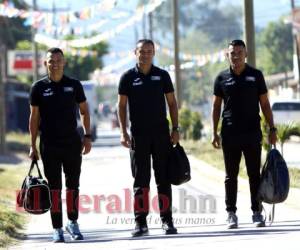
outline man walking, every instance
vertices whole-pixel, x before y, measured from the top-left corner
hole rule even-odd
[[[225,178],[225,196],[226,209],[228,213],[228,229],[238,228],[238,219],[236,215],[237,183],[240,162],[242,153],[244,155],[250,187],[251,199],[251,208],[253,212],[252,220],[256,227],[261,227],[266,225],[261,214],[262,207],[257,197],[260,179],[261,151],[262,132],[260,126],[259,105],[269,126],[269,141],[272,145],[276,143],[276,129],[273,122],[273,117],[268,98],[267,89],[263,75],[260,71],[252,67],[245,63],[245,59],[247,55],[245,43],[241,40],[233,40],[229,45],[227,55],[230,65],[229,69],[221,72],[216,78],[214,86],[214,92],[212,112],[213,132],[212,145],[216,148],[221,148],[221,142],[218,133],[218,125],[221,112],[222,101],[224,103],[222,117],[222,126],[221,131],[223,155],[224,155],[226,177]]]
[[[66,227],[66,231],[69,232],[73,240],[82,240],[83,238],[77,223],[78,213],[79,181],[80,177],[82,157],[81,154],[86,154],[90,152],[91,148],[90,119],[85,95],[81,84],[78,80],[64,76],[64,69],[65,61],[63,51],[58,48],[52,48],[47,51],[46,58],[44,62],[48,75],[32,85],[30,96],[30,105],[31,111],[29,121],[29,127],[31,139],[31,146],[29,156],[33,159],[38,159],[38,151],[36,145],[36,140],[39,132],[40,134],[40,152],[44,168],[44,172],[49,184],[51,190],[52,204],[51,213],[52,225],[54,229],[53,238],[53,242],[64,242],[61,193],[62,185],[62,168],[65,175],[67,210],[67,214],[69,221]],[[80,112],[81,118],[85,134],[82,142],[77,129],[77,123],[76,114],[78,105]]]
[[[178,113],[177,104],[172,83],[168,73],[152,64],[155,51],[153,40],[143,39],[137,42],[135,52],[137,62],[136,66],[123,74],[120,80],[118,94],[118,110],[121,134],[121,142],[123,146],[130,148],[131,166],[134,179],[134,212],[136,225],[135,230],[131,233],[134,237],[148,234],[148,230],[146,218],[149,211],[148,197],[151,171],[151,155],[159,199],[160,216],[162,221],[162,228],[166,234],[176,234],[177,230],[173,224],[172,213],[171,209],[172,205],[172,196],[171,185],[167,179],[166,165],[168,156],[171,146],[179,141],[178,120]],[[127,102],[129,107],[129,116],[131,124],[131,139],[126,131],[126,124]],[[168,121],[166,117],[166,109],[165,98],[168,104],[173,129],[170,136]]]

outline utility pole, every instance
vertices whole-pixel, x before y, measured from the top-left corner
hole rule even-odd
[[[244,32],[245,40],[247,48],[247,63],[252,66],[254,67],[256,66],[255,51],[255,34],[254,19],[253,4],[253,0],[244,0]]]
[[[293,49],[294,53],[292,54],[296,55],[296,62],[295,64],[295,60],[293,60],[294,62],[294,68],[296,68],[296,70],[294,70],[295,74],[295,76],[294,78],[298,80],[298,91],[299,93],[300,77],[300,64],[299,51],[298,34],[296,33],[299,33],[292,28],[293,38]],[[291,0],[292,18],[292,23],[294,20],[294,16],[295,4],[294,0]],[[295,65],[296,63],[298,65]],[[293,28],[293,25],[292,26]]]
[[[144,40],[146,38],[147,38],[146,30],[147,28],[146,29],[147,22],[146,18],[147,19],[146,11],[145,13],[145,8],[143,8],[143,12],[142,25],[142,32]]]
[[[5,17],[0,17],[0,56],[0,107],[0,155],[4,155],[6,152],[6,117],[5,96],[5,84],[7,80],[6,79],[6,47],[5,42],[3,36],[5,34],[7,27],[7,22],[6,24]]]
[[[32,62],[33,74],[33,82],[37,81],[38,77],[38,59],[39,61],[38,54],[38,46],[34,39],[35,39],[35,37],[37,30],[35,26],[36,24],[34,19],[34,22],[31,29],[32,31],[32,42],[33,58]],[[37,5],[36,0],[33,0],[33,10],[36,11],[37,9]]]
[[[148,17],[149,25],[148,23],[149,29],[149,37],[153,42],[153,15],[151,11],[148,15]]]
[[[5,81],[5,46],[1,38],[0,39],[0,55],[1,53],[0,60],[0,154],[5,154],[6,152],[6,137],[5,139],[6,133],[6,117],[5,98],[5,85],[4,87]]]
[[[178,0],[173,0],[173,24],[174,44],[174,56],[175,74],[176,90],[178,107],[180,108],[182,103],[181,83],[181,74],[179,54],[179,39],[178,20]]]

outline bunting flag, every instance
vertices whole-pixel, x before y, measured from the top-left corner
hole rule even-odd
[[[145,6],[142,6],[138,8],[133,16],[132,16],[126,21],[117,25],[114,29],[110,29],[94,36],[87,38],[82,38],[70,40],[65,40],[55,39],[50,36],[40,33],[35,35],[35,41],[42,44],[52,47],[59,46],[57,45],[63,46],[62,48],[70,47],[79,48],[88,47],[92,45],[96,44],[102,41],[108,40],[115,37],[116,35],[120,33],[125,29],[129,27],[142,20],[144,14],[148,14],[152,12],[166,0],[153,0]],[[75,28],[75,33],[79,31]],[[62,29],[66,29],[63,26]],[[68,30],[65,31],[68,32]]]

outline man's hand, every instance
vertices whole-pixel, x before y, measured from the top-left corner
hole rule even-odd
[[[84,154],[84,155],[89,153],[91,150],[92,145],[91,140],[91,138],[84,137],[83,141],[82,150],[82,154]]]
[[[129,136],[127,132],[123,132],[122,134],[121,132],[121,136],[120,141],[123,146],[127,148],[130,148],[131,144],[130,136]]]
[[[31,160],[39,160],[39,157],[38,152],[35,146],[31,146],[30,148],[29,157]]]
[[[177,131],[172,131],[171,134],[171,142],[174,146],[175,145],[179,142],[180,136],[179,132]]]
[[[276,131],[271,131],[269,132],[269,136],[268,140],[269,138],[269,142],[271,145],[275,145],[277,141],[277,136]]]
[[[220,137],[218,134],[214,134],[212,138],[212,142],[211,142],[214,148],[218,149],[221,148]]]

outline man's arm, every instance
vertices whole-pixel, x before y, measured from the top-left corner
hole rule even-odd
[[[259,96],[259,100],[262,112],[269,126],[269,128],[274,128],[273,114],[271,109],[267,93]],[[277,130],[271,129],[270,132],[269,136],[269,140],[270,144],[275,144],[277,140],[276,131]]]
[[[88,103],[85,101],[80,103],[79,104],[79,108],[81,120],[83,126],[84,132],[85,135],[89,135],[89,137],[85,137],[84,135],[83,144],[83,154],[87,154],[90,152],[91,148],[91,139],[90,120],[90,116],[88,107]]]
[[[221,112],[222,102],[223,99],[220,97],[215,95],[213,96],[212,111],[212,122],[213,128],[212,145],[216,148],[220,148],[220,138],[218,134],[218,126]]]
[[[168,105],[171,119],[173,130],[172,128],[171,136],[171,140],[174,145],[177,144],[180,138],[179,136],[178,125],[178,108],[177,103],[174,92],[171,92],[166,94],[166,98]],[[175,129],[176,128],[178,129]]]
[[[39,107],[30,105],[30,109],[29,126],[29,130],[30,134],[31,144],[29,155],[29,156],[32,160],[35,159],[39,159],[38,153],[36,145],[36,141],[38,134],[39,125],[40,119]]]
[[[118,115],[120,127],[121,136],[120,141],[123,146],[129,148],[131,145],[131,141],[129,136],[127,132],[127,123],[126,125],[127,117],[127,105],[128,97],[125,95],[120,95],[119,93],[118,98]]]

